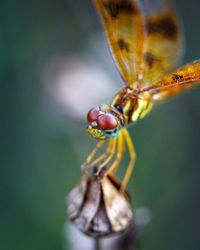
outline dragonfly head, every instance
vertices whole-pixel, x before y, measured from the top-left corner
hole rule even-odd
[[[87,115],[88,125],[88,132],[94,137],[98,139],[102,139],[103,140],[115,137],[120,133],[122,126],[121,121],[119,115],[120,117],[119,111],[117,111],[114,107],[107,105],[103,105],[98,107],[93,108],[89,111]]]

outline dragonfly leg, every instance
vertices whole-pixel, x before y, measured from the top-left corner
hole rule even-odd
[[[99,157],[89,164],[90,160],[89,162],[86,161],[81,167],[83,170],[94,167],[96,165],[104,159],[104,158],[109,157],[110,154],[112,153],[113,143],[115,143],[115,138],[111,138],[113,139],[110,139],[107,149],[105,153],[99,156]],[[97,146],[93,151],[91,154],[96,150],[96,152],[97,152],[96,148],[98,148],[98,144]],[[100,144],[102,145],[104,143]],[[101,142],[103,141],[99,141]]]
[[[111,154],[113,146],[114,140],[114,138],[113,138],[111,139],[110,140],[108,146],[106,150],[106,152],[101,155],[95,160],[91,163],[90,163],[88,167],[91,168],[89,167],[93,167],[103,160],[105,158]]]
[[[120,151],[121,158],[120,159],[121,161],[122,156],[124,152],[124,141],[123,136],[122,134],[120,139],[119,137],[120,142],[119,140],[120,147],[119,151]],[[118,161],[118,164],[115,166],[114,166],[113,170],[111,167],[111,170],[109,174],[115,175],[116,172],[119,166],[120,161],[119,163]]]
[[[81,169],[83,169],[84,170],[88,164],[92,159],[97,152],[103,144],[105,141],[101,140],[100,140],[97,145],[94,149],[89,155],[84,163],[81,165]]]
[[[118,137],[118,144],[117,155],[115,160],[110,167],[105,173],[105,176],[110,174],[114,174],[115,173],[118,166],[122,158],[124,150],[124,140],[123,135],[121,132]]]
[[[128,132],[126,129],[123,129],[123,131],[124,137],[127,143],[129,151],[130,157],[130,161],[124,178],[122,182],[121,189],[121,191],[124,191],[130,178],[131,174],[132,173],[136,158],[136,155],[132,141]]]
[[[110,140],[112,140],[112,144],[108,151],[109,153],[109,154],[106,160],[99,166],[97,174],[98,176],[99,174],[104,167],[112,158],[115,152],[116,147],[117,137],[115,137]]]

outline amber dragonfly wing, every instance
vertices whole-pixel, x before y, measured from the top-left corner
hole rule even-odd
[[[183,41],[181,28],[179,23],[175,12],[170,2],[165,0],[142,0],[141,3],[145,18],[145,27],[146,31],[145,42],[145,52],[143,56],[144,62],[144,69],[142,75],[142,82],[139,87],[141,88],[150,86],[154,84],[170,73],[176,67],[183,49]]]
[[[184,66],[178,69],[169,75],[167,76],[156,84],[144,89],[139,92],[142,93],[148,93],[150,97],[153,102],[160,101],[162,101],[168,98],[185,90],[187,90],[195,86],[200,83],[200,60],[198,60]]]
[[[140,67],[142,68],[144,49],[145,32],[143,16],[141,11],[137,0],[94,0],[95,5],[103,24],[104,29],[108,42],[112,55],[120,73],[126,84],[133,87],[137,80],[139,74],[138,72],[142,70],[138,68]]]
[[[151,84],[156,82],[173,69],[177,62],[179,57],[181,44],[182,42],[180,28],[177,19],[169,1],[161,0],[94,0],[95,5],[102,21],[110,49],[115,62],[123,78],[127,85],[134,89],[150,86]]]

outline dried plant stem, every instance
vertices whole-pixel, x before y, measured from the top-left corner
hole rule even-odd
[[[101,250],[100,242],[100,238],[97,237],[95,240],[95,250]]]

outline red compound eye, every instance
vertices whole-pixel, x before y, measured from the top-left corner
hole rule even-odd
[[[100,108],[96,107],[94,108],[93,108],[88,112],[87,117],[88,122],[92,122],[96,120],[98,115],[99,115],[99,109]]]
[[[97,119],[97,122],[99,126],[102,130],[111,130],[116,128],[117,126],[117,121],[114,115],[110,114],[102,114],[104,115],[100,115]]]

